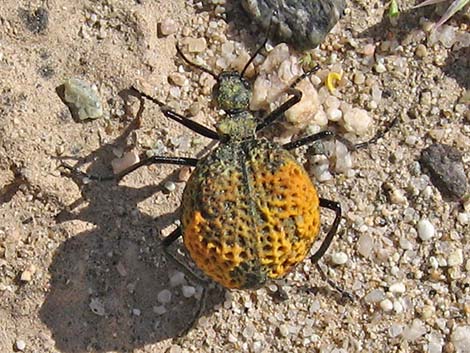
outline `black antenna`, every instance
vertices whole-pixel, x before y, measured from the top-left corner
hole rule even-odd
[[[273,23],[273,19],[274,17],[277,13],[277,11],[273,11],[273,13],[271,17],[270,22],[266,36],[266,37],[261,46],[259,46],[255,52],[251,57],[244,67],[240,74],[241,76],[242,77],[243,77],[245,72],[248,68],[255,58],[259,53],[265,46],[268,40],[272,27]]]
[[[182,58],[185,62],[191,66],[196,68],[209,74],[215,78],[217,81],[218,79],[218,75],[217,75],[205,67],[201,65],[196,64],[188,59],[182,51],[178,44],[177,43],[176,48],[177,52]]]
[[[266,37],[261,46],[259,46],[257,50],[255,52],[251,57],[244,67],[240,74],[241,77],[243,77],[250,64],[252,63],[255,58],[259,53],[265,46],[268,40],[268,37]]]

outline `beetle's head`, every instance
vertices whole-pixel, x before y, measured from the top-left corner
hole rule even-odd
[[[233,113],[245,110],[249,110],[249,105],[251,97],[251,88],[250,83],[237,72],[233,71],[227,71],[221,73],[218,77],[216,86],[214,88],[213,93],[215,100],[216,98],[218,108],[223,110],[230,114]]]

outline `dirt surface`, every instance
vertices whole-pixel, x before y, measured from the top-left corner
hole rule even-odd
[[[469,236],[470,211],[458,203],[445,202],[416,164],[421,150],[434,141],[450,144],[462,151],[466,174],[470,174],[469,47],[447,48],[439,43],[429,44],[422,18],[439,19],[432,7],[404,13],[396,26],[386,20],[382,1],[349,1],[347,14],[319,51],[325,68],[332,64],[332,53],[341,64],[349,83],[340,91],[341,99],[371,111],[376,129],[391,116],[400,116],[400,125],[372,147],[355,153],[354,172],[319,185],[319,194],[342,202],[345,216],[339,234],[323,263],[329,277],[354,294],[354,301],[343,301],[321,278],[313,265],[304,264],[288,277],[286,289],[290,299],[279,302],[264,289],[252,292],[226,291],[213,284],[201,284],[162,251],[159,240],[174,230],[184,183],[179,181],[179,168],[163,165],[142,168],[119,183],[90,181],[58,167],[64,161],[94,175],[111,174],[110,162],[127,151],[160,150],[170,155],[199,156],[211,143],[164,117],[159,108],[146,101],[145,109],[128,88],[135,86],[159,97],[182,114],[196,108],[196,120],[211,126],[218,114],[209,106],[210,96],[202,74],[183,65],[175,50],[176,39],[207,36],[213,59],[222,42],[231,40],[252,53],[261,40],[258,29],[243,17],[237,1],[227,1],[227,21],[220,19],[216,5],[186,1],[85,1],[2,1],[0,19],[0,351],[51,352],[305,352],[462,352],[458,334],[470,328],[470,281]],[[60,87],[69,77],[78,77],[97,86],[106,117],[90,121],[77,121],[62,100]],[[364,70],[366,79],[377,81],[384,93],[380,107],[368,106],[370,92],[352,83],[355,72]],[[367,44],[372,44],[389,65],[406,65],[399,75],[374,69],[373,57],[364,53]],[[429,242],[419,238],[416,230],[419,219],[430,219],[436,234]],[[210,289],[202,316],[189,333],[184,331],[197,315],[203,285]],[[457,33],[468,34],[468,15],[460,14],[449,22]],[[185,296],[180,284],[172,283],[181,271],[187,274],[185,285],[195,286],[196,294]],[[366,257],[356,244],[365,233],[372,239],[371,252]],[[162,35],[159,26],[167,18],[175,21],[176,34]],[[189,80],[179,89],[167,77],[177,71]],[[346,253],[347,263],[335,265],[331,254]],[[395,41],[402,49],[386,50],[380,45]],[[172,300],[163,307],[165,289],[171,289]],[[416,55],[418,44],[424,44],[426,56]],[[168,181],[176,184],[176,190],[168,192]],[[378,299],[365,299],[375,289]],[[219,24],[212,33],[208,29],[211,23]],[[187,147],[181,136],[192,137]],[[326,210],[325,225],[333,219]],[[403,1],[406,8],[413,2]]]

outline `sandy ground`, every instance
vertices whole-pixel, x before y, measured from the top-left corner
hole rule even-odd
[[[329,289],[308,263],[289,276],[288,300],[278,303],[262,289],[256,292],[227,292],[213,285],[202,317],[189,333],[183,332],[200,307],[196,296],[186,298],[169,280],[181,268],[166,258],[158,246],[160,237],[169,233],[176,219],[184,183],[177,182],[175,192],[164,192],[164,182],[177,180],[178,168],[166,166],[143,168],[120,183],[84,183],[82,177],[65,175],[57,168],[63,158],[92,174],[110,174],[110,161],[127,150],[144,151],[161,139],[170,153],[194,157],[210,143],[165,118],[157,108],[147,102],[140,121],[134,120],[140,102],[127,91],[133,84],[164,97],[172,86],[167,76],[177,70],[176,38],[182,35],[202,36],[214,16],[214,5],[198,7],[187,1],[60,1],[3,1],[0,10],[0,352],[11,352],[26,343],[25,352],[249,352],[379,352],[440,352],[461,351],[456,334],[470,325],[469,267],[469,216],[458,203],[445,203],[426,177],[415,167],[421,149],[434,141],[452,144],[463,152],[467,177],[469,173],[470,147],[469,111],[460,101],[470,84],[469,47],[453,51],[438,44],[427,46],[427,55],[420,59],[414,54],[418,43],[427,43],[418,18],[438,19],[432,8],[406,13],[396,27],[383,20],[383,3],[378,1],[348,1],[350,10],[322,50],[327,55],[335,51],[348,75],[361,68],[363,43],[380,43],[395,38],[402,46],[402,50],[384,57],[404,57],[407,68],[401,77],[368,71],[366,76],[378,78],[385,97],[383,104],[372,112],[378,126],[391,115],[401,116],[401,124],[377,145],[356,154],[355,177],[337,176],[332,182],[319,185],[321,195],[341,201],[346,213],[339,236],[329,253],[345,252],[348,256],[347,264],[332,267],[330,255],[323,262],[330,267],[329,276],[356,295],[355,301],[345,302]],[[79,77],[97,85],[108,117],[83,123],[74,119],[56,91],[68,77]],[[211,97],[202,95],[205,86],[198,82],[199,73],[187,73],[191,89],[168,103],[183,113],[196,98],[203,107],[200,122],[213,123],[214,112],[206,105]],[[256,36],[256,27],[240,17],[238,10],[230,14],[225,36],[252,51],[261,39]],[[423,217],[431,219],[437,235],[425,243],[416,236],[416,223]],[[359,255],[356,244],[363,232],[374,238],[374,248],[370,256]],[[175,20],[178,30],[175,35],[159,36],[158,26],[166,17]],[[366,107],[363,91],[355,89],[341,92],[344,100]],[[432,268],[428,258],[445,259],[460,249],[464,260]],[[185,134],[195,137],[190,149],[174,149],[170,140]],[[159,311],[158,293],[169,287],[174,295],[164,314]],[[459,33],[469,32],[468,17],[460,15],[450,21]],[[402,192],[404,200],[389,199],[384,183]],[[357,49],[339,42],[346,36],[357,38],[361,45]],[[379,288],[378,302],[366,302],[363,296]],[[379,304],[386,296],[394,306],[390,313]],[[404,284],[405,290],[389,290],[393,283]],[[321,287],[315,294],[301,288]],[[47,9],[48,21],[43,18],[39,8]],[[188,283],[200,288],[187,274]],[[237,1],[227,3],[236,9]]]

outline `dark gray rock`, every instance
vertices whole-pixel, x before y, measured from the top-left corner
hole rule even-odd
[[[242,5],[251,17],[265,29],[268,29],[272,17],[274,27],[279,38],[291,43],[299,49],[307,49],[316,47],[320,44],[342,15],[345,8],[345,0],[242,0]]]
[[[448,145],[435,143],[423,150],[421,155],[420,162],[424,170],[429,176],[433,184],[440,192],[445,200],[450,201],[458,201],[464,196],[467,190],[467,180],[462,161],[462,156],[460,152],[453,147]]]

